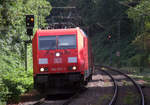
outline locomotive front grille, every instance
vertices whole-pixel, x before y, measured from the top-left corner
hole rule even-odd
[[[53,74],[37,74],[35,78],[36,78],[37,83],[44,83],[54,81],[64,81],[68,82],[71,81],[69,82],[78,81],[81,79],[81,75],[80,72],[76,72],[74,73],[67,73]]]
[[[43,83],[48,82],[48,75],[41,75],[36,77],[37,79],[38,84],[39,83]]]

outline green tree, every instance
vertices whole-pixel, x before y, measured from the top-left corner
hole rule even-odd
[[[140,2],[139,3],[138,5],[134,7],[130,7],[128,11],[127,11],[129,18],[131,18],[134,22],[135,26],[134,24],[134,31],[136,32],[136,36],[138,36],[133,40],[133,44],[137,46],[138,49],[143,50],[143,53],[141,57],[142,57],[141,59],[143,60],[144,59],[146,60],[145,64],[149,62],[150,62],[149,60],[148,62],[149,57],[148,59],[150,51],[150,49],[149,42],[150,44],[150,13],[149,15],[150,11],[150,1],[148,0],[144,0]]]
[[[28,38],[26,34],[25,15],[32,14],[35,16],[35,26],[34,30],[36,31],[38,27],[38,14],[40,11],[40,16],[42,25],[45,24],[45,17],[49,15],[51,10],[51,6],[49,2],[46,0],[0,0],[0,68],[0,95],[0,99],[7,100],[14,98],[17,99],[18,96],[32,87],[32,70],[30,66],[30,70],[28,73],[24,71],[24,44],[23,40],[27,40]],[[31,46],[30,45],[29,51],[30,53],[28,57],[32,57],[31,51],[32,52]],[[42,8],[46,7],[46,9],[39,9],[40,6]],[[31,58],[30,61],[28,62],[31,62]]]

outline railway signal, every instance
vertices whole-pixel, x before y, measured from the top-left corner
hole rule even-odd
[[[26,15],[26,25],[27,29],[28,27],[33,28],[34,26],[34,15]]]
[[[31,43],[32,43],[31,38],[32,34],[33,35],[34,21],[34,15],[26,15],[26,32],[27,34],[30,38],[30,40],[26,40],[24,41],[25,51],[25,69],[27,72],[27,45]]]
[[[26,15],[26,21],[27,35],[31,36],[32,35],[33,35],[34,21],[34,15]]]

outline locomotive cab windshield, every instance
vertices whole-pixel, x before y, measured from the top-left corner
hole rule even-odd
[[[39,36],[39,50],[45,50],[60,49],[75,49],[76,47],[76,35],[60,35],[56,36]]]

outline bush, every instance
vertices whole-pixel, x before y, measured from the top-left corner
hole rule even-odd
[[[0,96],[2,99],[2,101],[17,101],[19,100],[19,96],[27,91],[28,91],[33,88],[32,70],[31,70],[27,72],[23,69],[21,68],[17,68],[19,69],[12,70],[8,72],[7,71],[5,75],[2,75],[1,84],[0,92],[1,90],[2,92],[1,91]]]
[[[32,89],[33,85],[33,82],[32,69],[26,72],[24,69],[24,64],[22,63],[21,56],[18,56],[20,55],[9,51],[6,51],[9,53],[4,53],[4,51],[2,52],[0,52],[1,56],[0,57],[0,88],[0,101],[4,102],[13,101],[17,101],[19,100],[19,96],[25,92],[26,92],[31,89]],[[31,53],[29,57],[30,59],[31,57]]]
[[[130,66],[140,66],[141,59],[141,55],[139,54],[136,55],[129,59],[130,64],[132,65]]]
[[[143,66],[141,65],[146,66],[148,65],[148,58],[146,54],[136,54],[136,55],[129,59],[130,65],[133,66]]]

